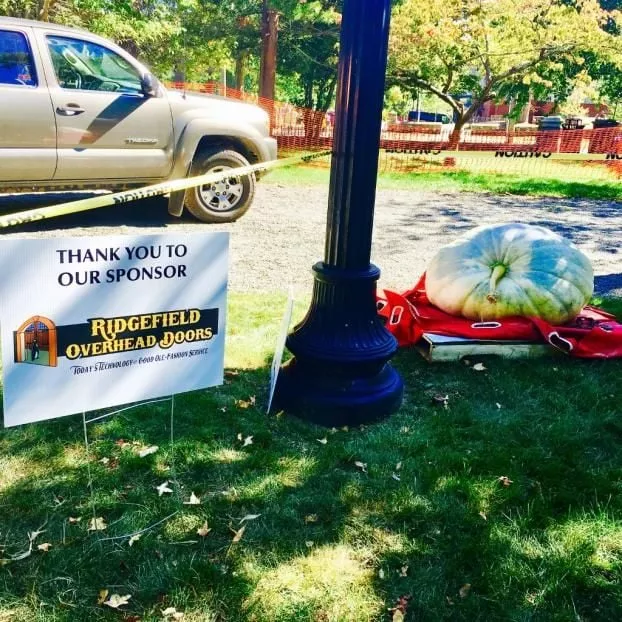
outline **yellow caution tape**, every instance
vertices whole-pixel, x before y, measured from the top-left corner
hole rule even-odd
[[[231,169],[224,171],[164,182],[140,188],[68,202],[6,215],[0,217],[0,228],[6,228],[59,216],[106,207],[145,198],[157,196],[206,184],[214,183],[233,176],[241,176],[305,162],[331,154],[330,150],[299,156],[295,156]]]

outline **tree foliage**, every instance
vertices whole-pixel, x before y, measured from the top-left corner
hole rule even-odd
[[[79,27],[113,40],[162,74],[168,75],[180,62],[195,76],[210,67],[218,67],[230,57],[230,51],[236,32],[232,17],[224,11],[222,4],[203,0],[0,0],[0,13],[9,16],[49,21],[70,26]]]
[[[616,65],[622,66],[618,36],[604,28],[611,20],[621,24],[619,12],[603,10],[597,0],[574,0],[571,4],[554,0],[405,0],[395,12],[391,36],[389,67],[391,82],[414,89],[421,88],[435,94],[451,106],[455,114],[457,131],[474,116],[483,103],[490,100],[514,98],[521,104],[528,100],[530,92],[539,95],[555,92],[561,97],[568,97],[573,89],[573,79],[580,73],[585,62],[584,55],[589,52]],[[468,102],[462,96],[469,94]]]
[[[325,112],[333,102],[336,88],[340,16],[338,10],[340,2],[326,0],[309,2],[302,4],[295,3],[290,13],[282,15],[280,37],[278,70],[281,75],[289,78],[291,102],[297,105]]]
[[[543,99],[552,95],[558,103],[567,100],[580,84],[595,79],[599,97],[614,102],[622,98],[622,69],[621,20],[622,0],[424,0],[395,0],[390,45],[389,86],[399,86],[406,100],[422,89],[441,98],[454,112],[459,126],[469,121],[483,103],[491,99],[513,101],[516,113],[530,98]],[[256,85],[261,47],[261,19],[263,0],[0,0],[0,14],[46,20],[81,27],[114,40],[152,67],[161,76],[203,80],[216,77],[224,65],[235,74],[238,84]],[[277,98],[322,112],[334,104],[342,0],[269,0],[270,8],[280,13],[277,64]],[[393,108],[404,108],[394,97],[388,97]]]

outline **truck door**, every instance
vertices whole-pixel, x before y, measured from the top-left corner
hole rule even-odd
[[[43,181],[52,179],[56,166],[56,129],[52,103],[40,65],[36,62],[30,42],[32,38],[32,29],[26,28],[0,27],[0,182],[13,181]]]
[[[49,51],[50,78],[50,92],[56,117],[58,158],[55,180],[123,180],[156,179],[166,177],[172,167],[173,129],[170,105],[163,93],[153,96],[144,95],[141,83],[142,68],[127,55],[119,53],[95,41],[40,31],[40,47]]]

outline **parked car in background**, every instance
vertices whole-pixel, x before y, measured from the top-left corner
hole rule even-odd
[[[412,110],[408,114],[407,122],[422,122],[426,123],[433,122],[431,123],[451,124],[452,122],[451,118],[447,114],[441,113],[436,113]]]
[[[256,106],[216,96],[167,91],[149,70],[121,48],[109,41],[85,31],[41,22],[0,17],[0,191],[17,191],[136,187],[203,173],[225,171],[241,166],[276,159],[277,141],[270,136],[268,114]],[[171,193],[168,212],[179,216],[184,208],[204,222],[231,222],[242,216],[250,208],[255,190],[255,175],[239,176],[233,172],[220,182]]]
[[[606,128],[620,127],[621,123],[613,119],[607,118],[595,118],[593,122],[593,126],[595,129]]]

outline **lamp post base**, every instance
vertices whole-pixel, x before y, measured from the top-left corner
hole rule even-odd
[[[275,407],[290,412],[304,419],[326,426],[354,425],[384,418],[399,408],[403,395],[403,380],[388,362],[398,347],[394,338],[385,328],[377,314],[375,302],[376,284],[380,271],[371,264],[367,270],[350,270],[338,268],[320,262],[314,266],[315,280],[311,306],[305,318],[288,337],[287,346],[295,357],[280,370],[275,395]]]
[[[386,418],[401,406],[403,394],[403,380],[390,364],[385,364],[379,373],[372,377],[353,378],[351,369],[340,377],[335,374],[333,369],[325,367],[322,373],[317,373],[317,369],[313,371],[295,358],[286,363],[280,371],[276,391],[275,405],[277,409],[284,409],[307,421],[328,427],[353,426],[376,421]]]

